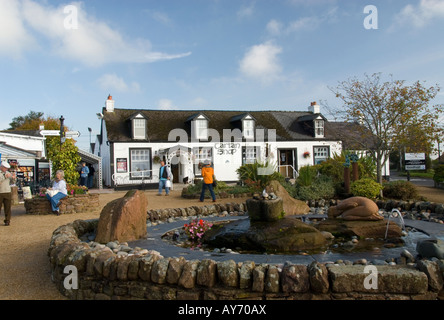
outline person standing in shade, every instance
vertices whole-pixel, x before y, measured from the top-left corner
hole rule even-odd
[[[212,197],[214,203],[215,201],[216,203],[216,197],[213,189],[213,185],[214,179],[213,181],[214,174],[214,170],[211,166],[211,162],[207,160],[204,162],[204,166],[201,170],[203,181],[202,189],[199,202],[204,202],[205,194],[206,189],[208,188]]]
[[[10,166],[6,161],[2,161],[0,167],[0,213],[2,205],[4,208],[5,218],[4,222],[5,226],[10,226],[11,214],[12,196],[10,184],[16,179],[15,174],[9,172]]]
[[[94,184],[94,178],[95,170],[93,165],[90,165],[88,166],[89,170],[88,179],[88,183],[87,187],[90,189],[92,189]]]
[[[171,181],[172,174],[170,169],[167,165],[166,167],[164,160],[160,162],[161,166],[159,172],[159,189],[158,196],[162,196],[162,189],[165,188],[166,196],[170,196],[169,195],[170,188],[167,185],[167,181]]]
[[[83,186],[87,186],[89,172],[89,168],[87,167],[85,162],[83,162],[80,174],[81,178],[80,185]]]
[[[49,188],[49,190],[53,190],[55,195],[51,196],[48,194],[46,194],[46,198],[50,201],[52,209],[52,212],[58,216],[60,213],[59,208],[60,200],[66,197],[67,195],[67,189],[66,182],[64,179],[64,171],[62,170],[57,170],[56,173],[54,182],[52,188]]]

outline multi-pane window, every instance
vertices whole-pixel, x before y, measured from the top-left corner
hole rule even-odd
[[[252,164],[256,163],[257,159],[257,155],[259,152],[259,147],[243,147],[242,150],[242,164]]]
[[[324,137],[324,121],[322,120],[315,120],[315,137]]]
[[[145,139],[146,127],[146,120],[144,119],[135,118],[133,121],[134,133],[134,138],[137,139]]]
[[[197,148],[193,148],[193,154],[195,158],[194,161],[194,174],[200,176],[201,174],[201,170],[198,165],[203,165],[206,160],[211,161],[212,164],[213,162],[213,156],[212,147],[195,147]]]
[[[132,179],[136,179],[144,177],[151,177],[151,149],[130,149],[130,169],[131,175],[130,175]]]
[[[243,134],[244,138],[249,139],[253,139],[254,137],[254,121],[252,120],[243,120]]]
[[[208,121],[206,120],[195,120],[196,122],[196,138],[199,139],[208,139]]]
[[[314,164],[319,164],[324,161],[326,161],[329,157],[329,147],[314,147]]]

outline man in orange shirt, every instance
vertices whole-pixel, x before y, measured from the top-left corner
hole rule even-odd
[[[201,171],[203,179],[202,192],[201,190],[200,202],[203,202],[204,200],[206,188],[208,188],[210,191],[213,201],[214,202],[216,202],[216,197],[214,193],[213,186],[213,182],[214,170],[211,166],[211,162],[207,160],[203,163],[205,164]]]

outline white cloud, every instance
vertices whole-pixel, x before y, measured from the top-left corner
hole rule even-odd
[[[0,53],[15,58],[21,58],[23,51],[24,51],[35,45],[35,40],[27,33],[21,13],[21,3],[15,0],[1,0],[0,5]]]
[[[282,48],[275,45],[270,42],[266,42],[252,47],[247,51],[240,63],[240,69],[241,73],[248,77],[257,78],[264,82],[268,83],[277,79],[283,68],[279,65],[278,55],[282,52]]]
[[[158,109],[163,110],[171,110],[175,108],[173,104],[172,100],[166,99],[160,99],[158,102]]]
[[[127,84],[124,80],[123,78],[119,77],[115,74],[106,74],[97,80],[97,81],[100,86],[103,90],[122,92],[140,92],[140,85],[136,82],[132,82],[131,84]]]
[[[238,18],[243,19],[241,18],[246,18],[251,17],[254,13],[254,7],[255,7],[254,3],[253,3],[248,6],[243,6],[238,10],[237,14]]]
[[[0,6],[0,26],[3,26],[2,30],[8,30],[8,32],[2,32],[0,36],[0,44],[7,44],[1,47],[12,55],[18,50],[22,53],[28,49],[27,45],[32,41],[36,41],[37,37],[33,37],[33,32],[39,33],[44,40],[40,39],[40,47],[54,54],[63,58],[78,61],[89,66],[99,66],[109,63],[147,63],[184,57],[190,55],[190,52],[177,54],[171,54],[153,51],[149,40],[141,39],[127,40],[127,36],[122,34],[103,22],[90,15],[85,11],[81,2],[74,2],[69,4],[75,8],[75,15],[70,12],[63,12],[67,5],[62,5],[55,7],[30,0],[2,0]],[[67,22],[73,21],[72,18],[76,20],[77,29],[66,28]],[[48,43],[43,43],[45,39]]]
[[[395,18],[395,25],[412,25],[419,28],[423,27],[430,23],[437,18],[444,18],[444,1],[440,0],[421,0],[417,6],[410,4],[404,7],[401,11]]]
[[[266,27],[267,32],[272,35],[275,36],[276,36],[280,35],[282,31],[283,25],[281,22],[274,19],[273,19],[269,21]]]

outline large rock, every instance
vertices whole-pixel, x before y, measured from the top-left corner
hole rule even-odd
[[[282,198],[283,200],[283,209],[286,215],[298,215],[307,214],[310,210],[310,208],[305,202],[292,198],[286,190],[277,180],[272,180],[266,189],[267,193],[275,193],[277,197]]]
[[[418,242],[416,247],[416,251],[417,251],[419,255],[425,258],[431,258],[435,257],[439,259],[444,259],[444,241],[440,240],[441,239],[429,238],[431,239],[426,239]]]
[[[250,223],[250,219],[244,219],[228,223],[220,228],[213,228],[205,233],[203,241],[213,247],[227,247],[232,248],[239,247],[245,250],[249,250],[273,253],[294,253],[301,250],[310,250],[322,248],[327,242],[325,238],[321,232],[315,228],[302,222],[294,217],[285,217],[279,220],[271,222],[258,222]]]
[[[387,220],[375,221],[348,221],[340,219],[328,219],[317,223],[316,228],[321,231],[326,231],[331,233],[336,236],[347,236],[345,237],[357,236],[361,238],[385,238],[385,234],[387,229]],[[402,238],[402,229],[394,222],[390,220],[387,234],[387,238],[393,239],[394,238]]]
[[[275,221],[281,219],[285,214],[283,207],[283,202],[281,198],[278,198],[274,200],[267,200],[247,199],[246,204],[248,212],[249,218],[250,216],[251,221]]]
[[[146,225],[147,209],[148,204],[147,197],[141,192],[137,190],[131,190],[122,198],[114,200],[107,204],[102,210],[99,220],[95,241],[101,243],[107,243],[111,241],[116,241],[123,242],[137,240],[146,237],[147,233]]]

